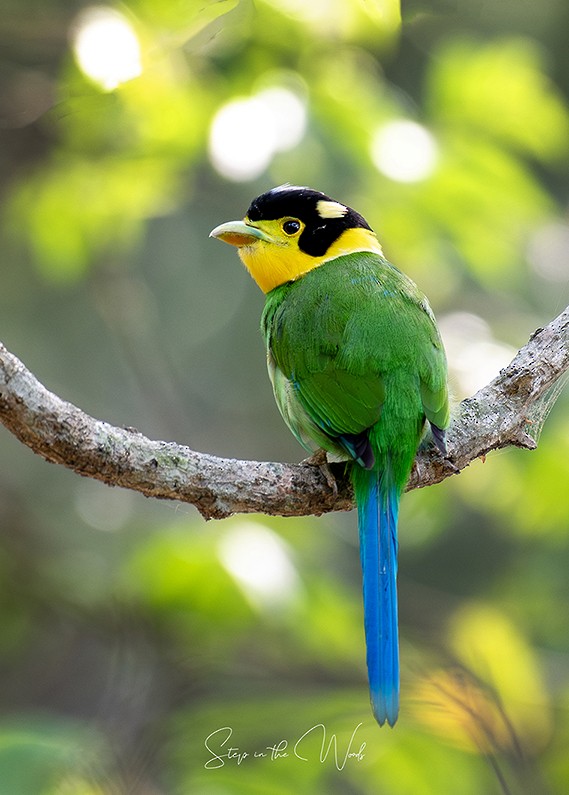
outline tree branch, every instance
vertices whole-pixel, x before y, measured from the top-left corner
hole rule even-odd
[[[226,459],[196,452],[176,443],[150,440],[133,429],[115,427],[95,419],[50,392],[0,342],[0,421],[22,442],[50,462],[61,464],[84,476],[95,478],[108,484],[136,490],[150,497],[193,503],[205,518],[222,518],[237,512],[260,512],[274,515],[295,516],[350,509],[353,505],[351,488],[342,465],[333,465],[338,491],[331,490],[320,468],[307,464],[287,464]],[[492,450],[512,445],[532,449],[536,448],[541,424],[534,419],[537,409],[569,368],[569,307],[545,328],[537,331],[498,377],[475,395],[459,405],[447,435],[450,460],[442,459],[435,449],[428,448],[419,452],[407,489],[431,485],[464,468],[473,460]]]

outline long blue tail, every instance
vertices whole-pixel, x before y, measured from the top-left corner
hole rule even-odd
[[[367,651],[367,663],[371,702],[374,714],[380,726],[386,721],[393,727],[397,719],[399,708],[399,664],[397,598],[396,582],[397,574],[397,525],[399,501],[399,490],[390,483],[389,472],[381,473],[356,466],[353,479],[357,505],[360,541],[360,550],[363,578],[364,621]]]

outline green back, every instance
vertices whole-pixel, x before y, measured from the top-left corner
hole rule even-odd
[[[280,286],[268,294],[261,324],[267,346],[269,369],[277,402],[285,420],[302,444],[309,449],[321,447],[345,459],[347,451],[332,438],[345,434],[357,434],[369,428],[378,469],[390,459],[398,484],[403,487],[421,436],[425,417],[438,428],[446,428],[449,418],[446,359],[434,317],[426,299],[412,281],[379,255],[364,251],[337,258],[314,269],[297,281]]]

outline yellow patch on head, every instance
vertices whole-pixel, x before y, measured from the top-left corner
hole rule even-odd
[[[317,202],[316,209],[319,216],[324,219],[340,218],[346,215],[348,211],[347,207],[337,202],[330,200],[321,200]]]

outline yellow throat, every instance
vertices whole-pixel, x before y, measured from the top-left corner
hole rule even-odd
[[[373,252],[383,256],[382,249],[374,232],[368,229],[358,227],[345,230],[322,256],[312,256],[299,249],[297,240],[283,239],[281,235],[273,234],[272,225],[280,231],[277,221],[263,221],[261,227],[270,239],[255,239],[250,244],[239,245],[238,252],[242,261],[262,291],[267,293],[284,283],[295,280],[322,264],[338,257],[360,251]]]

